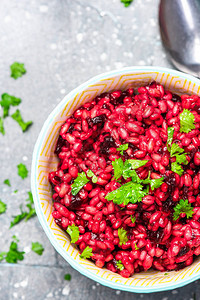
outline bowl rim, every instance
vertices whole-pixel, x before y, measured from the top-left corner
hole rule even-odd
[[[61,110],[65,106],[67,101],[71,99],[90,85],[95,84],[96,82],[113,76],[124,75],[131,72],[156,72],[169,73],[174,76],[178,76],[191,81],[199,86],[200,86],[200,80],[194,76],[178,71],[169,68],[152,66],[132,66],[99,74],[91,78],[70,92],[60,101],[49,115],[43,125],[36,142],[33,153],[32,157],[31,176],[31,188],[33,195],[36,212],[40,223],[51,243],[59,254],[76,270],[80,272],[83,275],[107,287],[115,289],[129,292],[142,293],[148,293],[165,291],[175,289],[186,285],[200,278],[200,270],[198,274],[193,274],[188,278],[184,278],[180,281],[176,283],[169,283],[161,284],[158,286],[150,286],[140,287],[133,285],[125,285],[122,283],[114,282],[103,278],[91,272],[81,265],[63,249],[61,245],[57,241],[55,237],[51,231],[48,225],[42,210],[41,210],[39,198],[37,190],[37,171],[38,161],[39,155],[43,141],[47,131],[55,116],[57,116]]]

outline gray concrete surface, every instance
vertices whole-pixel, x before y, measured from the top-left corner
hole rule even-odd
[[[158,299],[165,300],[200,299],[200,290],[199,281],[177,290],[147,295],[116,291],[102,286],[86,278],[73,269],[59,256],[51,245],[36,217],[25,223],[23,222],[9,230],[11,216],[19,213],[19,205],[25,202],[30,186],[30,170],[32,153],[35,142],[43,123],[49,114],[66,93],[91,77],[105,71],[133,65],[152,65],[171,67],[161,46],[157,21],[158,0],[135,0],[130,7],[124,8],[119,0],[28,0],[0,0],[0,94],[6,92],[21,98],[20,109],[25,120],[33,120],[34,123],[30,130],[23,134],[17,124],[10,118],[5,119],[6,136],[0,135],[0,199],[7,203],[7,213],[0,216],[0,251],[7,251],[13,234],[20,239],[19,248],[26,252],[25,259],[16,265],[8,264],[4,262],[0,262],[0,300],[24,299],[28,300],[59,299],[79,300],[122,299],[140,299],[149,300]],[[18,80],[10,78],[9,65],[15,61],[24,62],[27,69],[27,74]],[[22,180],[17,174],[17,165],[21,162],[25,163],[29,170],[29,178]],[[31,243],[36,241],[43,243],[45,250],[41,257],[31,251]],[[65,281],[63,277],[65,273],[69,273],[73,276],[70,282]],[[6,177],[10,179],[12,187],[5,186],[3,182]],[[12,193],[16,189],[20,191],[16,194]]]

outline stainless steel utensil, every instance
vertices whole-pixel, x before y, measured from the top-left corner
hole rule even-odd
[[[159,10],[159,18],[160,30],[163,43],[168,55],[175,67],[182,71],[189,73],[195,76],[200,77],[200,0],[161,0]]]

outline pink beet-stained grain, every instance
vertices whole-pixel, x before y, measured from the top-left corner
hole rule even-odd
[[[52,214],[56,223],[65,231],[69,225],[78,226],[80,235],[76,243],[81,252],[88,246],[92,248],[92,259],[99,268],[105,267],[109,270],[127,278],[133,274],[153,268],[163,272],[180,269],[190,265],[200,253],[200,198],[199,194],[200,176],[200,99],[197,95],[191,96],[185,95],[179,96],[167,91],[159,84],[154,82],[146,86],[138,88],[137,92],[131,88],[125,91],[118,90],[100,95],[83,105],[62,125],[55,152],[60,161],[56,171],[49,174],[49,178],[53,192],[54,210]],[[147,194],[140,202],[117,205],[105,199],[106,195],[131,179],[120,181],[113,180],[114,174],[112,162],[121,157],[123,161],[130,159],[149,160],[146,165],[135,170],[141,179],[145,179],[150,175],[151,179],[165,178],[162,185]],[[174,127],[174,142],[178,143],[187,155],[188,164],[183,167],[183,172],[181,176],[171,171],[171,163],[175,161],[175,157],[171,158],[166,144],[167,140],[167,129],[170,125]],[[195,117],[195,128],[188,133],[180,132],[180,114],[184,108],[191,110]],[[174,207],[179,203],[180,199],[188,200],[193,209],[193,214],[189,219],[184,212],[176,221],[173,219]],[[87,176],[88,181],[75,196],[71,194],[71,187],[78,174],[83,172],[87,175],[89,169],[94,173],[95,179]],[[128,237],[124,243],[120,243],[118,229],[125,229]],[[121,153],[116,149],[126,143],[128,148]],[[121,271],[116,263],[120,260],[123,266]]]

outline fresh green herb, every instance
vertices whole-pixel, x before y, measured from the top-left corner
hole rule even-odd
[[[19,190],[15,190],[14,193],[17,193],[18,191]]]
[[[129,145],[127,144],[129,143],[121,145],[117,148],[117,151],[120,151],[120,154],[123,155],[123,151],[127,150]]]
[[[71,191],[72,195],[76,195],[84,186],[85,184],[89,182],[88,178],[87,178],[85,173],[83,171],[82,173],[78,173],[78,177],[74,180],[74,182],[71,186],[72,190]]]
[[[0,133],[1,131],[2,135],[5,135],[5,131],[3,121],[3,120],[0,116]]]
[[[3,183],[9,186],[10,188],[11,186],[9,179],[5,179]]]
[[[132,223],[135,223],[136,219],[136,217],[133,217],[131,214],[131,219]]]
[[[167,132],[168,132],[168,136],[167,143],[168,151],[170,151],[171,145],[173,140],[174,128],[172,127],[168,127]]]
[[[135,243],[134,247],[136,251],[140,249],[139,248],[136,243]]]
[[[89,258],[93,255],[92,252],[92,248],[91,248],[88,246],[87,246],[80,255],[80,258],[87,259],[85,258]]]
[[[65,274],[64,277],[65,280],[70,281],[71,279],[71,275],[69,274]]]
[[[168,273],[164,273],[164,275],[168,275]]]
[[[184,150],[184,149],[179,147],[179,145],[175,143],[173,143],[171,147],[170,154],[171,157],[175,157],[174,156],[176,157],[185,151]]]
[[[116,260],[116,265],[119,270],[122,271],[124,269],[124,265],[123,265],[121,260],[117,261]]]
[[[124,244],[128,241],[127,232],[127,231],[122,228],[119,228],[118,230],[119,244],[119,245],[123,245]]]
[[[191,203],[189,203],[187,199],[185,200],[181,199],[179,203],[174,207],[174,211],[173,218],[175,221],[179,218],[180,214],[185,213],[187,218],[188,218],[192,217],[193,213],[194,213],[193,208],[191,205]]]
[[[4,213],[6,210],[7,209],[7,205],[3,202],[0,200],[0,214]]]
[[[42,255],[44,250],[43,246],[39,243],[37,242],[32,242],[32,246],[31,250],[38,254],[38,255]]]
[[[126,8],[127,7],[134,1],[132,0],[121,0],[121,4],[122,2]]]
[[[22,77],[22,75],[26,73],[26,70],[23,63],[15,62],[10,66],[11,73],[11,77],[15,79],[20,78],[18,77]]]
[[[17,109],[15,113],[10,116],[19,124],[19,125],[22,129],[23,132],[25,132],[33,122],[32,121],[24,122],[21,115],[20,111]]]
[[[118,159],[114,159],[116,160],[112,162],[112,164],[114,171],[114,176],[117,181],[121,176],[123,176],[125,180],[126,179],[133,176],[133,174],[136,174],[132,171],[140,167],[145,165],[148,161],[146,160],[139,160],[129,159],[124,162],[123,162],[121,158]]]
[[[194,115],[187,109],[183,109],[183,112],[179,114],[180,120],[180,132],[183,132],[188,133],[193,129],[195,129],[195,120],[194,122],[195,118]]]
[[[17,243],[19,240],[14,237],[16,236],[13,236],[14,241],[11,242],[9,250],[6,254],[6,252],[1,252],[0,255],[0,261],[4,260],[4,259],[9,263],[17,263],[18,261],[22,261],[24,258],[24,253],[26,252],[22,252],[18,251],[18,247]]]
[[[22,212],[18,215],[12,217],[15,218],[12,220],[10,224],[10,228],[11,228],[15,225],[19,223],[23,220],[27,221],[31,218],[36,215],[35,208],[34,210],[33,204],[33,200],[32,193],[30,192],[28,192],[29,198],[25,201],[29,202],[26,204],[26,206],[28,209],[28,211],[24,211],[22,207],[22,205],[20,205],[20,212]]]
[[[143,184],[148,184],[149,182],[152,191],[156,188],[160,187],[162,184],[164,180],[164,177],[160,177],[162,178],[152,179],[148,178],[148,179],[143,180]]]
[[[182,167],[181,168],[181,164],[180,166],[177,162],[173,162],[172,164],[171,162],[171,170],[176,173],[180,176],[182,175],[184,171]]]
[[[147,194],[145,190],[143,190],[143,186],[140,184],[139,184],[131,181],[126,183],[117,189],[107,194],[105,198],[106,199],[109,201],[113,200],[113,202],[119,205],[122,204],[126,205],[129,203],[134,203],[141,202],[143,197]]]
[[[16,106],[20,104],[21,103],[21,99],[20,98],[16,98],[15,96],[10,95],[6,93],[5,93],[1,95],[2,100],[0,102],[1,107],[2,105],[3,111],[3,118],[7,117],[9,114],[10,105],[11,106]]]
[[[25,165],[21,163],[18,165],[17,164],[18,171],[18,175],[23,179],[27,178],[28,175],[28,171]]]
[[[78,226],[75,226],[74,224],[71,226],[69,225],[66,231],[68,231],[66,232],[70,235],[71,239],[71,243],[76,243],[74,242],[78,241],[79,237],[79,230]]]
[[[87,176],[92,178],[92,182],[95,183],[97,183],[98,179],[96,175],[94,174],[92,170],[88,170],[87,175]]]

